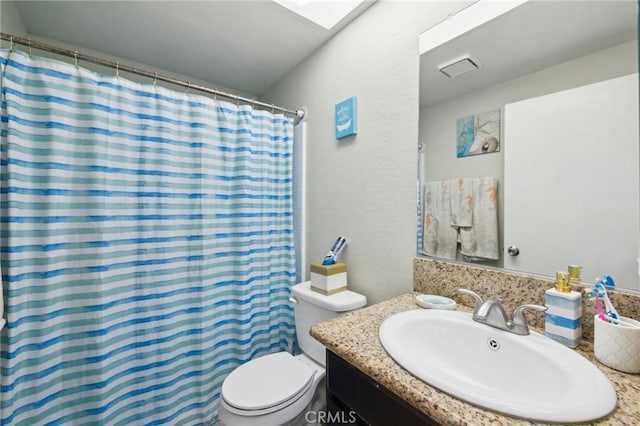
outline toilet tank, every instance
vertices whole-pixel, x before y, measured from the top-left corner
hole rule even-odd
[[[345,313],[362,307],[366,305],[366,296],[347,290],[328,296],[311,290],[309,282],[303,282],[292,287],[292,295],[296,302],[294,306],[294,312],[296,331],[299,347],[305,354],[321,365],[325,367],[325,346],[310,336],[309,331],[313,325],[339,316]]]

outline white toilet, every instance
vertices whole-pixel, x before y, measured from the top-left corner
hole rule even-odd
[[[315,399],[321,404],[319,409],[324,409],[324,389],[318,389],[318,385],[325,376],[325,347],[319,342],[309,335],[309,330],[314,324],[337,317],[346,312],[363,307],[366,303],[366,296],[350,291],[344,291],[328,296],[310,290],[310,282],[303,282],[292,287],[292,299],[298,343],[303,353],[294,357],[287,352],[279,352],[254,359],[242,365],[229,374],[222,385],[219,415],[222,424],[228,426],[244,425],[273,426],[306,424],[308,420],[313,421],[317,416],[306,416],[309,409],[316,409]]]

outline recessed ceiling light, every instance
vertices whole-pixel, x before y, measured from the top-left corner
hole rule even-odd
[[[463,57],[447,64],[439,66],[438,70],[450,78],[455,78],[461,75],[474,70],[478,69],[478,65],[469,57]]]
[[[319,1],[315,0],[273,0],[273,1],[310,21],[327,29],[330,29],[337,24],[363,2],[364,0]]]

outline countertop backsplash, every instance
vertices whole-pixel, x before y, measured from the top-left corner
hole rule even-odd
[[[502,298],[503,304],[509,315],[516,306],[529,303],[544,305],[544,291],[555,286],[554,280],[512,272],[499,271],[477,266],[466,265],[424,258],[414,258],[414,291],[427,294],[436,294],[452,298],[458,303],[473,308],[474,304],[473,298],[460,294],[457,289],[466,288],[478,293],[484,299],[491,296]],[[636,294],[609,290],[608,293],[612,302],[620,315],[638,320],[640,320],[640,294]],[[584,289],[592,284],[584,282],[579,285],[572,285],[573,290],[580,291],[583,295],[583,313],[582,318],[583,340],[593,343],[593,318],[596,313],[595,303],[585,296]],[[530,325],[540,329],[544,329],[544,313],[528,311],[526,315]]]

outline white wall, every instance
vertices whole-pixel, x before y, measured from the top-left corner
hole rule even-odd
[[[28,37],[27,32],[19,15],[14,0],[2,0],[0,3],[0,31],[6,33],[13,34],[22,37]],[[8,47],[9,43],[2,42],[2,47]]]
[[[499,233],[503,235],[504,213],[503,182],[504,146],[510,141],[502,140],[503,145],[500,152],[457,159],[455,150],[456,130],[456,119],[470,115],[494,109],[503,109],[505,104],[576,87],[636,72],[637,68],[637,42],[630,42],[515,79],[420,110],[420,141],[425,142],[424,167],[424,180],[446,179],[461,176],[497,176],[499,181]],[[503,266],[503,257],[497,263],[483,262],[495,266]],[[505,123],[501,121],[502,128]]]
[[[336,237],[341,235],[347,238],[347,246],[340,259],[348,264],[348,284],[350,289],[366,294],[370,304],[412,290],[412,260],[416,252],[416,186],[419,101],[418,96],[418,35],[470,2],[409,2],[379,1],[260,97],[267,101],[292,107],[308,106],[308,118],[307,257],[309,261],[320,261]],[[334,104],[354,95],[358,100],[358,136],[336,142],[334,135]]]
[[[211,81],[204,81],[182,74],[170,72],[128,59],[85,48],[81,45],[65,43],[57,40],[34,36],[28,33],[23,24],[13,0],[0,0],[0,31],[22,37],[28,37],[35,41],[53,45],[57,47],[73,51],[77,50],[82,53],[141,69],[180,80],[189,81],[193,84],[217,89],[249,98],[255,98],[256,94],[240,91],[233,88],[226,87]],[[82,67],[104,74],[114,74],[115,70],[107,67],[80,61]],[[75,63],[73,58],[33,49],[34,54],[70,63]],[[144,83],[152,83],[153,79],[123,72],[120,74],[129,80]],[[177,91],[185,91],[184,87],[158,81],[157,84]],[[16,49],[27,51],[28,46],[16,45]],[[9,42],[2,41],[2,47],[9,47]],[[192,91],[193,93],[210,96],[203,92]]]

